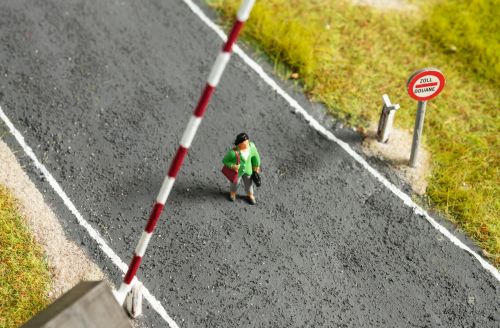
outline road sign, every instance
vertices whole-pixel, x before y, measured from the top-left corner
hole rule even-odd
[[[433,68],[425,68],[414,73],[409,79],[407,83],[407,89],[410,96],[412,98],[419,101],[426,101],[434,98],[441,92],[444,87],[445,83],[445,78],[443,74],[437,69]]]
[[[437,68],[425,68],[412,74],[408,80],[407,85],[407,89],[410,97],[418,101],[418,107],[416,116],[410,160],[410,167],[416,167],[419,147],[420,142],[423,131],[423,126],[427,101],[436,97],[442,90],[445,84],[445,79],[443,74]]]

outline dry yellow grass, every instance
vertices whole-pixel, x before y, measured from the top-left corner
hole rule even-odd
[[[26,228],[24,220],[19,214],[16,202],[6,188],[0,185],[0,327],[17,327],[46,306],[49,301],[47,296],[50,286],[50,273],[42,251]]]

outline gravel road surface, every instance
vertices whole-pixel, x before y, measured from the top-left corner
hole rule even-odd
[[[237,57],[233,56],[197,135],[138,274],[140,278],[180,327],[499,327],[500,284],[473,257],[458,248],[404,204],[340,148],[317,133]],[[125,262],[129,261],[174,152],[222,41],[180,1],[154,0],[141,1],[93,0],[4,0],[0,2],[0,105],[84,216]],[[263,185],[256,193],[258,204],[250,207],[242,198],[233,203],[226,201],[227,186],[220,172],[221,160],[237,133],[246,130],[261,152]],[[120,274],[34,169],[2,123],[0,132],[60,218],[69,237],[83,246],[104,271],[118,283]],[[140,322],[149,327],[164,327],[166,323],[150,308]]]

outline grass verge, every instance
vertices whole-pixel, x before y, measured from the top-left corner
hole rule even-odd
[[[465,2],[449,0],[411,1],[420,10],[391,11],[353,5],[348,1],[316,0],[258,0],[242,36],[264,52],[273,61],[277,71],[283,77],[289,77],[292,72],[297,73],[306,92],[312,100],[324,103],[333,115],[354,126],[367,127],[377,121],[381,104],[381,95],[387,93],[393,102],[402,105],[396,116],[396,126],[412,130],[417,103],[406,94],[405,85],[411,73],[418,69],[429,66],[441,68],[447,78],[447,84],[441,95],[428,103],[424,133],[424,141],[432,156],[432,172],[427,193],[430,203],[478,242],[495,266],[500,267],[500,216],[499,141],[500,121],[498,113],[500,98],[498,79],[500,71],[499,61],[500,27],[494,0],[476,0]],[[218,11],[226,24],[232,23],[240,0],[205,0]]]
[[[47,263],[41,249],[25,226],[25,222],[19,213],[17,204],[7,189],[0,185],[0,328],[17,327],[29,319],[48,304],[48,293],[50,286],[50,275]]]

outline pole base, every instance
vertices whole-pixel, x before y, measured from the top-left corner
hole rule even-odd
[[[141,282],[137,282],[127,294],[124,305],[125,309],[131,318],[136,318],[142,315],[142,310],[143,290],[143,286]]]

